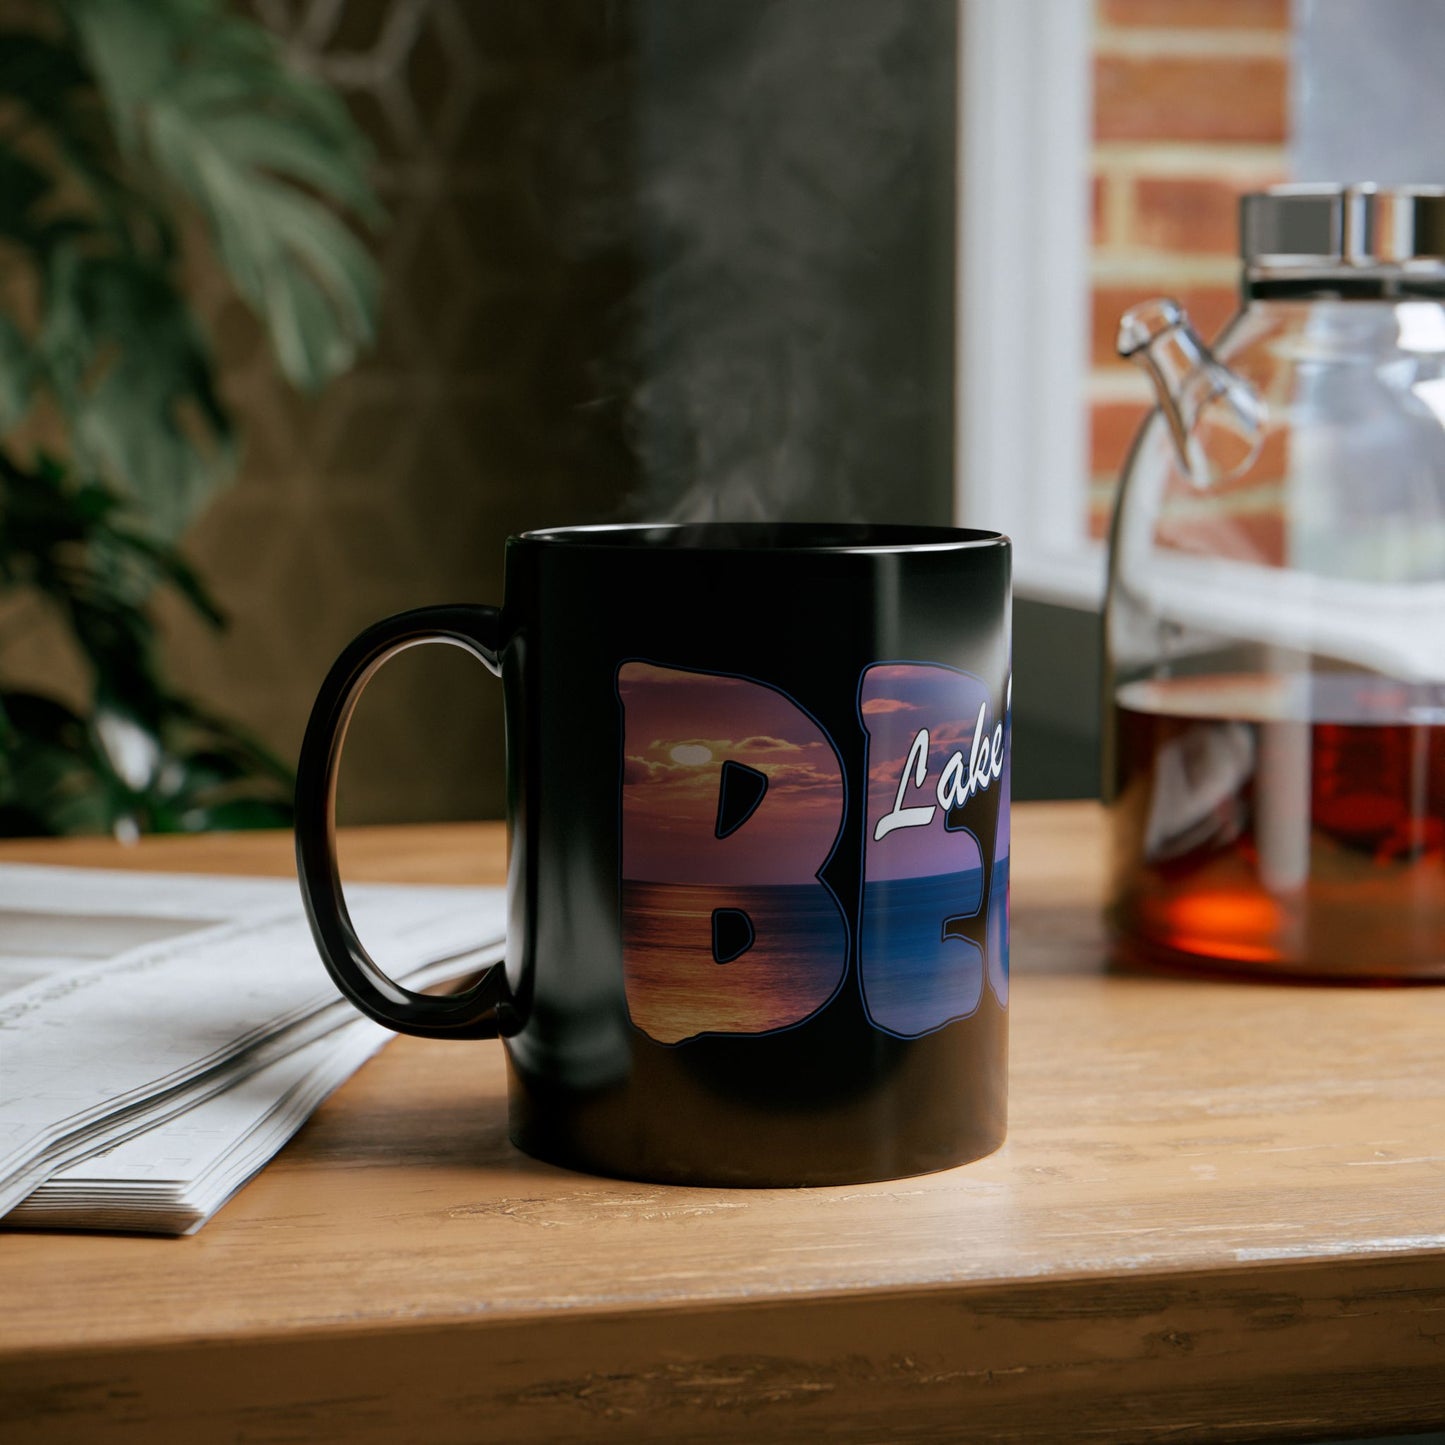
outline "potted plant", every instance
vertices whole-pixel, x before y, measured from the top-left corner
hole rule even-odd
[[[336,94],[288,65],[274,36],[217,0],[38,0],[0,32],[0,607],[23,591],[42,598],[64,623],[90,678],[85,705],[6,685],[3,627],[0,631],[0,833],[173,830],[280,824],[290,819],[290,769],[237,727],[191,699],[166,676],[150,611],[155,592],[170,588],[217,626],[222,616],[177,548],[185,527],[235,471],[239,437],[218,389],[215,360],[183,290],[183,261],[196,240],[211,250],[237,294],[261,320],[280,369],[294,386],[314,391],[348,368],[374,337],[378,277],[371,255],[346,219],[375,225],[380,215],[368,178],[368,151]]]

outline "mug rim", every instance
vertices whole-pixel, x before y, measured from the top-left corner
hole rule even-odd
[[[535,529],[508,538],[508,546],[521,543],[547,547],[626,551],[650,546],[659,551],[799,553],[810,554],[898,554],[986,550],[1010,546],[1009,536],[996,531],[938,525],[842,522],[710,522],[678,523],[639,522],[594,524]]]

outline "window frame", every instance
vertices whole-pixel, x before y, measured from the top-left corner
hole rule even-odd
[[[1088,333],[1092,116],[1092,0],[959,0],[959,25],[955,485],[954,512],[959,523],[1005,531],[1014,541],[1014,590],[1020,597],[1096,611],[1103,604],[1106,548],[1088,535]]]

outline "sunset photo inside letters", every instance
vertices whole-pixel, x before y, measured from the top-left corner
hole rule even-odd
[[[760,1033],[800,1022],[833,996],[847,967],[847,929],[835,897],[816,877],[832,851],[844,815],[844,779],[838,757],[819,725],[784,693],[757,681],[632,661],[618,669],[617,690],[623,712],[622,855],[626,994],[633,1023],[661,1042],[674,1043],[700,1033]],[[738,765],[731,777],[741,781],[745,805],[719,809],[727,762]],[[734,957],[717,948],[718,929],[728,922],[752,943]]]

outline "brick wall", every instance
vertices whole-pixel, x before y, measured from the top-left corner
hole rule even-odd
[[[1091,454],[1090,533],[1098,538],[1106,533],[1114,489],[1132,437],[1151,403],[1143,374],[1115,357],[1114,340],[1119,314],[1135,301],[1157,294],[1173,294],[1187,307],[1202,335],[1213,336],[1237,307],[1236,210],[1239,194],[1286,180],[1290,19],[1289,0],[1095,0],[1095,63],[1091,366],[1089,381]]]

